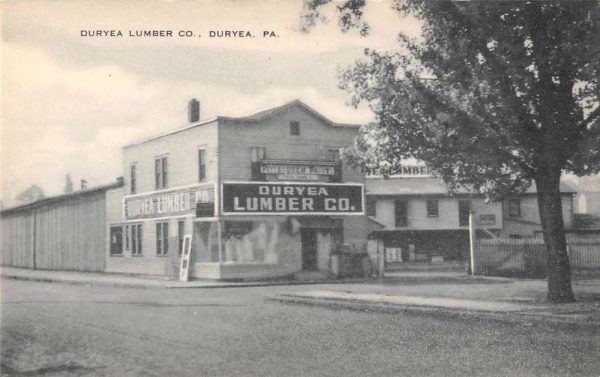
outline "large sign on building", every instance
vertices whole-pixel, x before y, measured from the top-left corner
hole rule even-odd
[[[158,191],[146,194],[137,194],[124,196],[123,201],[123,205],[124,217],[126,221],[134,220],[192,215],[200,217],[210,217],[214,216],[215,195],[215,186],[212,182],[208,184],[204,184]]]
[[[222,184],[222,210],[224,215],[241,214],[322,215],[357,215],[364,214],[364,186],[360,184],[295,183],[253,182],[227,182]]]

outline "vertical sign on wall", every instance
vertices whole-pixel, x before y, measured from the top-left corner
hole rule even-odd
[[[183,240],[181,253],[182,257],[181,256],[180,273],[180,281],[188,281],[189,277],[189,270],[191,246],[191,235],[184,235],[184,240]]]

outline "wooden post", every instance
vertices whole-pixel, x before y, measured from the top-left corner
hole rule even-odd
[[[378,242],[377,248],[378,264],[378,275],[380,279],[384,278],[385,263],[384,256],[384,248],[382,244],[384,244],[382,242]]]
[[[476,275],[475,262],[475,234],[474,217],[474,213],[472,210],[469,214],[469,230],[470,252],[470,271],[472,275]]]
[[[36,213],[35,208],[32,212],[32,220],[33,224],[32,229],[32,269],[36,270],[36,218]]]

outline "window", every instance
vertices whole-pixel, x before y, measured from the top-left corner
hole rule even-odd
[[[458,204],[459,208],[459,226],[468,226],[469,224],[469,217],[471,209],[471,202],[468,200],[459,200]]]
[[[509,216],[512,217],[521,217],[521,206],[520,199],[509,199],[508,204]]]
[[[178,255],[180,255],[181,257],[182,251],[183,243],[185,232],[185,221],[183,220],[179,220],[178,223]]]
[[[206,179],[206,163],[205,150],[203,149],[199,149],[198,152],[198,176],[199,182],[204,182]]]
[[[258,162],[261,160],[265,159],[266,155],[266,148],[264,147],[251,147],[251,161],[254,162]]]
[[[110,255],[123,255],[123,238],[122,240],[123,232],[123,226],[110,226]]]
[[[135,194],[136,192],[136,165],[135,163],[130,165],[130,192],[131,194]]]
[[[395,200],[395,226],[398,227],[404,227],[408,226],[407,209],[407,202],[404,200]]]
[[[260,161],[266,158],[266,147],[251,147],[251,179],[254,181],[266,181],[266,176],[262,173],[261,168],[261,163]]]
[[[160,222],[156,224],[156,251],[157,255],[167,255],[168,251],[168,222]]]
[[[334,171],[334,175],[330,176],[329,178],[329,182],[342,182],[342,162],[340,154],[340,148],[329,148],[328,151],[330,161],[331,161],[335,162]]]
[[[126,230],[126,249],[131,251],[132,256],[142,256],[142,224],[134,224],[132,225],[127,225]]]
[[[427,213],[427,217],[438,217],[439,215],[439,201],[434,199],[430,199],[426,201]]]
[[[367,216],[374,217],[376,217],[376,201],[372,199],[368,199],[366,203]]]
[[[155,188],[160,189],[167,188],[168,184],[168,176],[167,157],[161,157],[155,159]]]
[[[299,136],[300,134],[300,123],[297,121],[294,121],[290,122],[290,134],[294,136]]]

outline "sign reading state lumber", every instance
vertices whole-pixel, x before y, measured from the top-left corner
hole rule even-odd
[[[222,190],[222,208],[224,214],[316,214],[363,214],[363,184],[326,184],[249,182],[247,183],[223,183]]]

